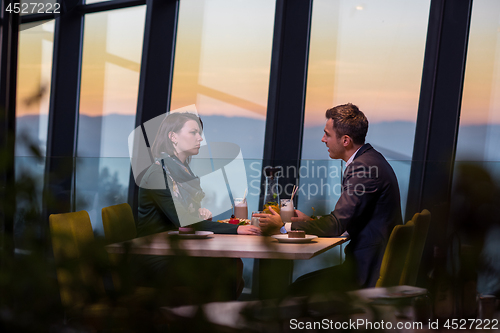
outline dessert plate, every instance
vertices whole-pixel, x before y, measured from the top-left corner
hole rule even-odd
[[[282,234],[280,235],[272,235],[271,237],[276,239],[279,241],[277,242],[286,243],[308,243],[312,241],[314,239],[319,237],[315,235],[305,235],[305,238],[288,238],[288,235],[286,234]]]
[[[413,297],[425,295],[427,294],[427,290],[425,289],[415,287],[401,286],[402,287],[408,287],[406,288],[388,288],[388,289],[385,294],[379,295],[378,296],[372,298],[385,299],[395,299]]]
[[[198,239],[209,238],[210,235],[214,234],[213,232],[209,231],[195,231],[195,234],[179,234],[179,232],[177,231],[169,231],[168,234],[170,235],[174,235],[180,238],[189,239]]]

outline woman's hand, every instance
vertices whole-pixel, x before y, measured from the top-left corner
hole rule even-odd
[[[296,213],[297,217],[292,217],[291,220],[293,222],[304,222],[311,221],[312,219],[311,217],[304,213],[298,210],[295,210],[295,215]]]
[[[276,234],[280,233],[280,229],[283,225],[283,223],[280,215],[270,207],[269,208],[271,214],[255,214],[252,216],[259,217],[260,221],[259,225],[264,233],[269,235]]]
[[[237,233],[241,235],[261,235],[262,232],[261,229],[255,226],[251,225],[242,225],[237,228]]]
[[[199,208],[199,217],[205,220],[207,220],[211,221],[212,219],[212,214],[208,209],[204,208]]]

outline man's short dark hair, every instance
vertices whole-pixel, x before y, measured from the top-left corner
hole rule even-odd
[[[368,128],[368,120],[362,111],[355,105],[348,103],[349,104],[340,105],[327,110],[326,113],[326,118],[334,121],[333,125],[339,137],[346,135],[352,138],[354,144],[360,145],[364,144]]]

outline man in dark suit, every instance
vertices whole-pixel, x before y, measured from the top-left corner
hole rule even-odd
[[[312,220],[309,216],[297,210],[297,217],[292,218],[292,223],[283,224],[279,215],[275,213],[262,217],[260,225],[263,231],[275,233],[298,229],[319,236],[341,236],[346,230],[351,239],[345,250],[346,258],[343,264],[310,273],[298,278],[292,287],[296,294],[307,293],[316,289],[323,291],[327,289],[349,289],[375,286],[386,245],[391,232],[395,225],[402,223],[399,187],[395,173],[385,158],[369,144],[365,144],[365,138],[368,128],[368,121],[362,111],[356,106],[350,103],[327,110],[326,115],[327,120],[322,140],[327,146],[330,158],[345,160],[346,166],[342,183],[342,193],[333,212],[319,219]],[[332,279],[338,282],[332,284]]]

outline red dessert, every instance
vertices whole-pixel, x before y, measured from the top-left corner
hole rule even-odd
[[[305,231],[301,230],[293,230],[288,232],[288,238],[305,238]]]
[[[195,234],[195,232],[194,228],[190,227],[179,227],[179,234]]]
[[[239,225],[240,221],[238,218],[235,218],[235,215],[231,215],[231,217],[228,222],[228,223],[237,225],[238,223]]]

